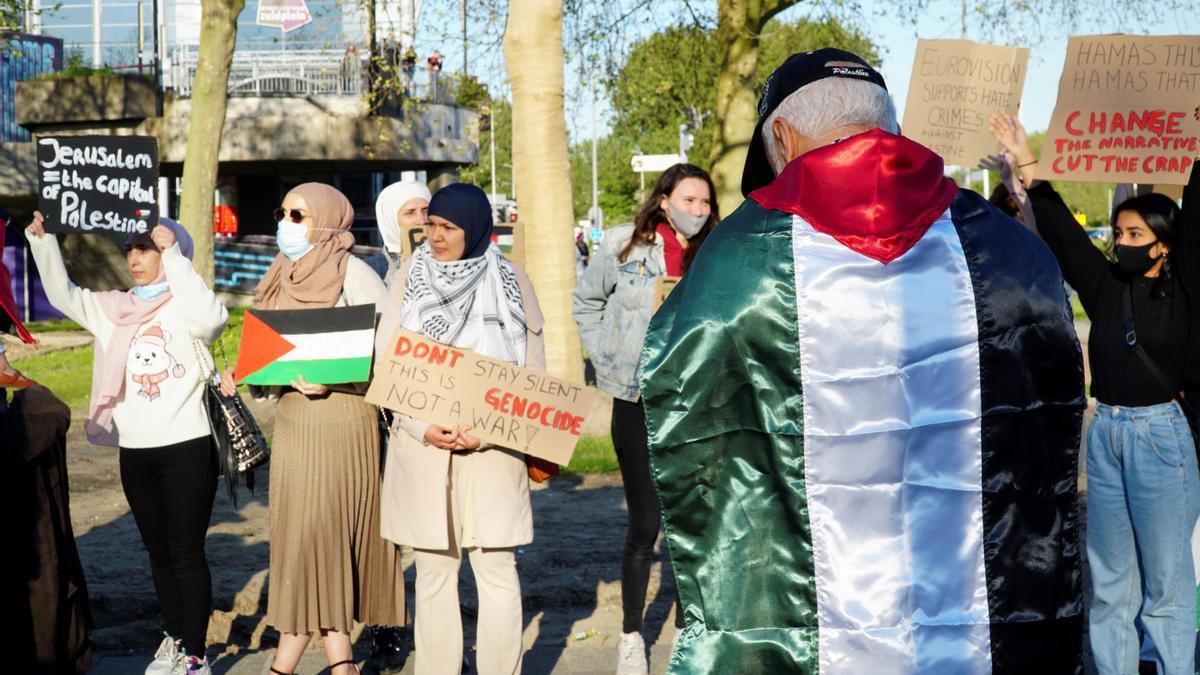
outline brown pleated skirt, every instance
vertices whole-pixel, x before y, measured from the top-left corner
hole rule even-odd
[[[270,467],[270,545],[268,623],[283,633],[308,633],[320,630],[350,631],[353,621],[380,626],[402,625],[406,620],[402,565],[396,547],[380,536],[380,503],[381,473],[380,436],[375,410],[360,395],[332,392],[326,397],[312,399],[290,390],[278,402]]]

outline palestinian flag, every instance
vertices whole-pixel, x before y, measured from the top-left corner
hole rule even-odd
[[[652,468],[687,626],[669,665],[670,673],[1013,674],[1082,672],[1081,554],[1076,486],[1084,394],[1081,356],[1057,263],[1041,241],[972,192],[955,190],[936,154],[906,139],[875,130],[802,155],[716,228],[650,325],[641,368]]]
[[[302,374],[307,383],[330,384],[364,382],[369,380],[374,344],[375,305],[359,305],[347,307],[301,310],[247,311],[244,316],[240,348],[234,378],[240,383],[260,385],[287,385]]]

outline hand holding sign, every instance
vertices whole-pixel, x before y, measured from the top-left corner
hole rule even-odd
[[[28,234],[39,239],[40,239],[45,235],[44,220],[43,216],[40,211],[35,211],[33,220],[27,228],[26,230]]]
[[[160,252],[165,251],[175,244],[176,238],[173,231],[169,228],[160,224],[155,226],[151,234],[151,238],[154,243]]]

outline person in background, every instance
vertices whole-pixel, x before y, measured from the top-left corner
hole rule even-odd
[[[376,221],[384,246],[384,252],[365,261],[383,278],[385,286],[390,287],[394,276],[400,265],[403,246],[403,238],[408,236],[408,229],[426,225],[430,193],[424,183],[413,181],[401,181],[390,185],[383,189],[376,200]],[[371,626],[372,650],[371,663],[380,671],[387,672],[401,668],[404,660],[402,650],[403,633],[400,627]]]
[[[91,396],[85,429],[92,444],[119,447],[121,483],[149,557],[166,635],[145,674],[207,675],[211,672],[205,654],[205,643],[212,606],[212,583],[204,545],[217,485],[216,455],[203,397],[204,366],[198,360],[197,340],[207,348],[220,336],[229,313],[191,265],[192,239],[178,222],[163,217],[151,233],[128,235],[125,246],[128,268],[136,285],[129,291],[97,292],[78,287],[69,279],[55,235],[45,233],[43,214],[37,213],[25,232],[50,304],[96,337]]]
[[[388,186],[380,192],[375,204],[376,222],[383,242],[384,254],[367,261],[377,272],[381,272],[385,286],[390,287],[396,271],[400,266],[403,247],[403,238],[407,236],[410,228],[426,226],[431,195],[425,184],[417,181],[401,181]]]
[[[278,398],[270,471],[270,546],[268,623],[282,634],[270,671],[278,675],[291,675],[315,631],[321,634],[331,675],[357,673],[349,634],[354,621],[377,626],[398,626],[406,621],[401,558],[379,535],[380,435],[376,409],[365,402],[359,386],[330,387],[308,383],[301,376],[287,389],[273,387],[270,396]],[[329,185],[308,182],[291,190],[276,211],[278,255],[257,287],[253,307],[261,310],[308,309],[374,304],[384,295],[384,285],[371,268],[350,253],[355,240],[349,231],[355,210],[343,194]],[[222,390],[229,395],[236,391],[232,367],[222,373]]]
[[[582,341],[595,369],[598,388],[614,396],[610,430],[621,471],[629,518],[621,565],[623,632],[619,647],[618,674],[647,673],[645,642],[641,633],[653,550],[660,528],[659,506],[650,477],[646,426],[638,378],[638,364],[647,327],[656,307],[656,279],[660,276],[682,277],[719,217],[713,182],[705,170],[690,164],[677,164],[663,172],[631,225],[609,229],[573,293],[574,314]],[[676,640],[685,620],[676,599]]]
[[[16,303],[13,297],[10,272],[0,259],[0,311],[0,333],[14,333],[25,343],[35,343],[34,339],[18,319]],[[34,382],[12,367],[6,356],[3,341],[0,341],[0,389],[21,389],[31,386]],[[0,208],[0,252],[4,247],[5,232],[10,220],[6,211]]]
[[[1200,312],[1197,308],[1200,256],[1200,176],[1194,169],[1184,193],[1182,210],[1164,195],[1144,194],[1119,203],[1112,225],[1114,246],[1112,260],[1095,246],[1051,184],[1034,178],[1036,161],[1021,123],[1014,116],[992,116],[991,133],[1015,158],[1032,202],[1038,231],[1057,259],[1067,282],[1074,288],[1089,319],[1088,355],[1097,407],[1087,434],[1087,552],[1093,590],[1088,629],[1091,648],[1099,673],[1137,673],[1139,654],[1138,621],[1155,646],[1159,675],[1193,674],[1196,627],[1196,582],[1189,543],[1200,509],[1200,479],[1192,432],[1182,406],[1200,396]]]
[[[512,449],[483,444],[465,428],[449,429],[398,414],[391,433],[384,479],[382,535],[398,545],[413,546],[417,574],[415,593],[416,675],[457,675],[463,668],[463,640],[458,585],[463,548],[467,548],[479,595],[475,672],[485,675],[514,675],[520,672],[523,658],[521,593],[515,555],[516,547],[532,542],[533,530],[526,456]],[[403,265],[385,300],[376,336],[376,354],[384,354],[397,327],[521,367],[545,370],[543,319],[532,284],[521,268],[507,260],[491,240],[493,225],[488,197],[474,185],[452,184],[437,192],[429,204],[429,237]]]

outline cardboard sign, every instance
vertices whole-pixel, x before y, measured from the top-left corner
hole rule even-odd
[[[39,188],[39,209],[45,217],[45,230],[54,233],[149,233],[157,223],[159,214],[157,200],[158,158],[156,138],[144,136],[65,136],[37,138],[37,157]]]
[[[970,168],[977,167],[982,159],[997,152],[998,146],[988,130],[991,114],[1002,113],[1015,114],[1022,94],[1030,49],[982,44],[966,40],[918,40],[902,127],[905,135],[937,152],[948,163]]]
[[[375,305],[355,305],[346,307],[296,310],[253,310],[245,313],[234,378],[240,383],[269,386],[274,385],[287,385],[302,376],[310,384],[336,384],[365,382],[370,379],[374,343]]]
[[[1111,35],[1070,37],[1057,101],[1036,172],[1039,179],[1052,180],[1170,184],[1186,185],[1197,153],[1200,124],[1194,113],[1200,100],[1200,36],[1139,36]]]
[[[682,277],[676,276],[671,276],[661,275],[656,278],[655,297],[653,308],[655,312],[659,309],[671,292],[680,281]]]
[[[569,462],[596,391],[590,388],[553,377],[544,372],[492,359],[469,351],[443,345],[427,338],[401,329],[392,336],[386,353],[377,353],[376,374],[366,395],[366,402],[449,428],[460,426],[469,427],[472,435],[483,441],[565,465]]]
[[[524,235],[524,229],[521,223],[511,223],[494,225],[494,233],[499,236],[511,235],[512,243],[506,255],[509,260],[523,267],[525,246]],[[427,235],[427,230],[425,226],[415,226],[401,229],[401,261],[407,260],[418,247],[425,242]]]

